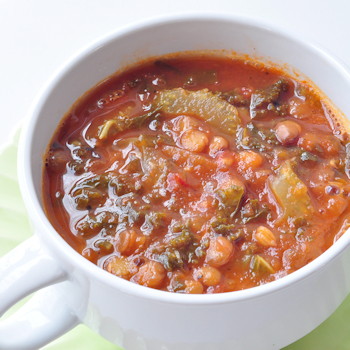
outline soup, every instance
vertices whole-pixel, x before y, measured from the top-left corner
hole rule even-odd
[[[93,263],[117,276],[148,287],[179,293],[215,293],[241,290],[274,281],[304,266],[328,249],[343,233],[349,225],[349,203],[350,199],[348,134],[342,122],[317,90],[306,82],[293,79],[280,70],[251,61],[225,57],[177,55],[150,60],[112,77],[95,87],[73,106],[64,118],[48,146],[43,173],[43,197],[48,218],[59,233],[73,248]]]

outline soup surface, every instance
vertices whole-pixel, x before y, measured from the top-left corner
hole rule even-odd
[[[69,111],[54,135],[47,151],[43,173],[43,195],[47,214],[52,224],[67,242],[87,259],[115,275],[145,286],[178,293],[217,293],[245,289],[278,279],[302,267],[319,256],[337,240],[349,225],[349,203],[350,199],[348,134],[316,91],[304,82],[295,81],[277,69],[237,59],[210,56],[190,57],[179,56],[150,61],[111,78],[93,89]]]

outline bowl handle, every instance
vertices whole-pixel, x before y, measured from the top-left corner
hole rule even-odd
[[[0,350],[38,349],[71,329],[81,322],[62,295],[54,291],[55,287],[51,285],[69,280],[67,274],[59,264],[41,246],[38,239],[34,236],[21,244],[0,260],[0,316],[13,305],[26,296],[40,289],[45,288],[37,293],[21,308],[14,314],[5,320],[0,322]]]

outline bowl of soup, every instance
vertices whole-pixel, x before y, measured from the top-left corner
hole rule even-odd
[[[127,349],[278,349],[302,337],[323,322],[340,304],[349,292],[349,232],[350,197],[347,94],[350,89],[350,76],[347,68],[328,52],[309,41],[268,24],[251,19],[221,14],[194,14],[153,19],[129,26],[100,38],[68,61],[45,86],[32,107],[22,132],[19,151],[19,183],[35,232],[35,236],[2,259],[1,268],[7,282],[1,293],[3,310],[31,292],[39,290],[31,301],[14,316],[0,324],[0,331],[9,335],[0,344],[4,349],[37,348],[82,322],[110,341]],[[14,336],[19,326],[24,334]]]

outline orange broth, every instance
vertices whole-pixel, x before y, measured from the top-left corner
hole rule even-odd
[[[348,134],[316,90],[304,82],[296,81],[277,69],[252,62],[224,57],[179,57],[152,60],[112,77],[95,88],[69,111],[48,146],[43,173],[43,197],[48,217],[54,227],[73,248],[93,263],[117,276],[145,286],[178,293],[214,293],[241,290],[276,280],[304,266],[328,249],[349,225],[349,203],[350,199]]]

